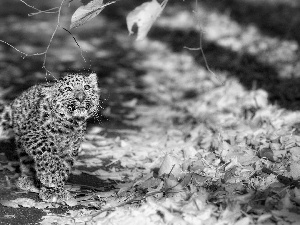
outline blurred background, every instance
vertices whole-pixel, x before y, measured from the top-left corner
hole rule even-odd
[[[139,42],[134,42],[135,36],[128,36],[126,21],[126,15],[136,7],[146,1],[136,0],[120,0],[104,9],[97,17],[80,27],[71,30],[72,36],[62,28],[58,28],[48,50],[45,66],[52,73],[46,77],[43,67],[44,55],[40,55],[22,58],[23,55],[4,43],[0,43],[0,82],[2,98],[12,99],[21,91],[36,83],[52,79],[67,71],[89,70],[96,71],[102,82],[104,99],[114,94],[109,90],[119,88],[136,88],[142,92],[151,81],[151,77],[160,76],[161,89],[157,88],[157,93],[162,95],[167,92],[176,94],[177,89],[184,88],[184,95],[193,96],[200,92],[213,87],[203,85],[206,78],[218,83],[213,74],[206,70],[205,60],[200,50],[190,50],[186,48],[200,48],[200,31],[202,35],[201,44],[209,67],[217,76],[221,80],[236,79],[246,89],[254,89],[263,88],[268,94],[269,100],[273,103],[289,109],[299,109],[300,105],[299,79],[300,63],[299,56],[300,28],[300,2],[291,0],[223,0],[169,1],[165,9],[152,28],[146,40]],[[57,13],[41,13],[34,16],[27,15],[36,11],[18,0],[1,0],[0,5],[0,39],[29,54],[40,53],[45,51],[57,23]],[[82,3],[77,0],[70,2],[66,0],[61,10],[60,25],[68,29],[70,25],[70,20],[73,13]],[[61,4],[60,0],[43,1],[35,0],[26,0],[27,3],[41,10],[57,7]],[[75,37],[83,52],[86,62],[82,59],[81,52],[73,38]],[[199,81],[199,87],[190,87],[189,82],[195,83]],[[150,97],[144,101],[157,101]],[[8,88],[15,90],[7,92]]]

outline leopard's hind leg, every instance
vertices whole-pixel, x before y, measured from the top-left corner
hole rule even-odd
[[[10,105],[7,105],[1,101],[0,102],[0,139],[9,139],[12,135],[13,137],[12,122],[12,110]]]
[[[36,172],[34,166],[34,159],[30,156],[21,148],[20,144],[16,139],[17,151],[19,158],[21,175],[20,176],[16,181],[16,185],[19,189],[31,192],[39,192],[38,188],[38,184],[36,180]]]

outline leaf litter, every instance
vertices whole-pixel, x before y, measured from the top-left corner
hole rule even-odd
[[[82,164],[95,166],[97,159],[102,166],[101,159],[110,158],[111,162],[107,169],[99,169],[89,173],[102,179],[114,179],[117,183],[109,196],[97,195],[104,202],[97,211],[86,211],[85,217],[90,224],[119,224],[123,223],[164,224],[250,224],[275,221],[296,222],[298,218],[299,206],[299,162],[298,141],[300,137],[293,126],[298,120],[300,114],[278,108],[268,102],[266,92],[262,90],[245,91],[236,80],[228,79],[223,86],[216,86],[192,100],[177,98],[176,107],[172,100],[166,104],[166,98],[157,95],[157,104],[151,107],[136,103],[135,113],[139,116],[130,123],[141,126],[141,131],[129,132],[125,136],[112,139],[106,137],[107,145],[103,145],[103,139],[88,139],[90,143],[102,141],[102,145],[98,145],[96,150],[83,145],[82,155],[94,155],[93,161],[81,159]],[[110,149],[105,148],[109,145]]]
[[[123,223],[136,224],[273,224],[296,224],[299,220],[300,190],[298,180],[300,176],[299,168],[300,152],[299,112],[288,111],[270,103],[268,93],[261,89],[246,90],[236,79],[230,78],[226,71],[219,74],[227,78],[224,85],[219,85],[212,81],[211,76],[204,68],[197,66],[190,55],[186,53],[175,53],[162,43],[149,40],[145,40],[134,45],[137,51],[148,52],[144,60],[135,66],[148,72],[141,79],[146,86],[143,92],[144,98],[153,103],[149,105],[136,98],[129,99],[122,105],[133,109],[132,115],[124,120],[125,123],[139,127],[139,130],[123,130],[118,137],[106,137],[105,134],[109,129],[96,126],[89,130],[72,174],[79,175],[89,174],[107,182],[107,186],[93,187],[71,184],[66,187],[77,195],[75,199],[65,203],[70,207],[81,206],[85,208],[69,210],[65,215],[47,213],[42,224],[119,224]],[[211,22],[220,15],[210,13],[207,32],[208,39],[216,41],[239,51],[243,49],[258,55],[264,60],[260,47],[248,41],[254,36],[263,41],[271,48],[279,41],[269,39],[260,34],[258,30],[247,27],[243,41],[226,33],[235,29],[237,35],[241,33],[240,28],[226,17],[220,17],[227,26],[217,34],[213,33],[220,24]],[[12,200],[3,200],[0,204],[10,207],[33,207],[46,209],[59,206],[54,204],[37,202],[28,198],[19,198]],[[5,160],[1,161],[1,170],[12,168]],[[288,43],[291,48],[293,54],[293,43]],[[270,57],[276,63],[277,57]]]
[[[185,100],[180,93],[175,105],[172,101],[166,102],[166,97],[159,95],[155,96],[157,104],[152,106],[136,103],[134,105],[137,119],[126,122],[142,127],[140,131],[131,131],[115,138],[110,138],[98,135],[106,132],[104,128],[94,128],[89,131],[81,150],[79,160],[75,165],[75,174],[89,174],[104,180],[114,180],[113,189],[83,192],[82,187],[74,188],[74,184],[69,186],[73,192],[82,195],[67,203],[68,207],[83,205],[87,209],[69,211],[69,216],[47,215],[42,224],[55,222],[101,224],[141,223],[146,224],[247,224],[275,221],[296,222],[298,218],[300,193],[298,181],[299,177],[299,134],[294,127],[298,121],[300,114],[281,109],[269,103],[267,99],[267,93],[262,90],[245,91],[235,79],[228,79],[223,86],[216,86],[192,100]],[[59,205],[36,202],[32,199],[20,198],[14,200],[2,201],[1,204],[10,207],[21,207],[51,208]],[[83,165],[91,168],[102,167],[91,172],[78,168]],[[110,158],[110,163],[104,165],[103,160]],[[154,76],[150,72],[148,76]]]

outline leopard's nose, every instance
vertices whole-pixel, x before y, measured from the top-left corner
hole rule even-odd
[[[81,92],[77,92],[75,95],[75,99],[79,101],[81,103],[85,100],[86,96],[84,92],[80,91]]]

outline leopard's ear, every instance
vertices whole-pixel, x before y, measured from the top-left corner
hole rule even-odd
[[[88,77],[92,80],[96,82],[97,82],[97,74],[95,73],[91,73],[91,75],[90,73]]]
[[[55,85],[53,84],[45,83],[47,84],[38,85],[38,87],[40,91],[41,96],[47,97],[51,96],[55,89]]]

